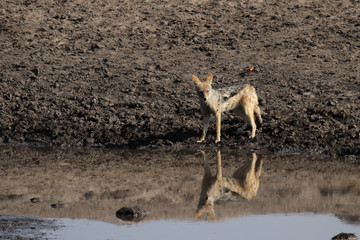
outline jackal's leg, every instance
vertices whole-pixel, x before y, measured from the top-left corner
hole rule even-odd
[[[208,130],[210,118],[210,114],[208,115],[204,115],[203,123],[204,127],[203,125],[203,131],[201,139],[196,142],[200,143],[204,141]]]
[[[250,138],[254,138],[255,137],[256,129],[256,125],[254,117],[254,112],[250,111],[252,112],[247,113],[247,114],[249,118],[250,123],[252,127],[252,132]]]
[[[242,115],[242,116],[244,120],[244,126],[243,124],[242,128],[238,129],[238,131],[242,131],[246,129],[246,127],[250,124],[252,128],[252,132],[250,136],[250,138],[254,138],[255,136],[256,131],[256,127],[254,113],[254,107],[250,104],[249,104],[250,102],[246,103],[245,103],[243,107],[243,110],[240,115]]]
[[[238,128],[237,131],[238,132],[244,131],[248,126],[249,124],[248,118],[246,114],[244,109],[241,109],[236,112],[244,121],[244,125],[243,123],[242,127]]]
[[[246,113],[243,118],[244,119],[244,123],[242,127],[237,129],[238,132],[243,131],[247,128],[249,124],[250,124],[252,128],[252,132],[250,136],[250,138],[254,138],[255,137],[256,127],[254,116],[255,115],[251,112],[252,113]]]
[[[261,111],[258,105],[255,107],[255,114],[257,118],[259,124],[259,128],[263,127],[262,126],[263,121],[261,115]]]
[[[217,111],[216,114],[216,139],[215,143],[216,143],[220,142],[221,128],[221,111]]]

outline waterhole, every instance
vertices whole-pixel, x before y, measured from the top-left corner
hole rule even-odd
[[[143,239],[147,237],[162,239],[206,238],[215,239],[227,237],[233,239],[329,239],[341,232],[350,232],[360,236],[360,196],[359,163],[350,161],[297,155],[278,155],[262,153],[232,152],[221,152],[216,150],[190,151],[156,151],[93,149],[65,149],[45,147],[19,147],[1,146],[0,151],[0,225],[0,237],[11,239],[17,237],[29,238],[76,239]],[[141,217],[125,220],[117,216],[116,212],[123,207],[138,209]]]

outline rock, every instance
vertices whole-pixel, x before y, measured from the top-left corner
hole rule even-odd
[[[124,221],[133,221],[138,222],[144,219],[148,214],[148,212],[142,210],[137,206],[133,207],[123,207],[116,212],[116,217]]]
[[[332,238],[332,240],[358,240],[357,236],[353,233],[341,233],[337,235]]]

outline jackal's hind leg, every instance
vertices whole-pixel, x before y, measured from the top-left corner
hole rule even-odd
[[[237,129],[237,132],[244,131],[250,124],[252,128],[252,132],[249,138],[253,138],[255,137],[256,127],[254,115],[255,114],[251,111],[245,111],[245,113],[243,114],[241,114],[244,120],[244,123],[242,127]]]
[[[255,107],[255,111],[254,112],[258,123],[258,127],[261,128],[262,126],[263,121],[261,115],[261,111],[258,105]]]
[[[252,132],[250,137],[248,138],[253,138],[255,137],[256,129],[256,125],[253,111],[251,114],[250,112],[249,120],[252,127]]]
[[[208,130],[210,119],[210,114],[205,116],[204,115],[203,124],[203,131],[201,139],[196,142],[200,143],[204,141]]]
[[[250,122],[248,117],[244,111],[240,111],[236,114],[241,115],[239,116],[243,119],[244,123],[242,126],[243,127],[238,128],[237,131],[237,132],[241,132],[245,131],[248,126],[249,126]]]

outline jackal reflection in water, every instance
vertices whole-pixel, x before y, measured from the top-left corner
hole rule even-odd
[[[250,201],[256,196],[259,186],[259,180],[262,169],[262,159],[258,160],[255,153],[252,154],[252,160],[249,160],[235,172],[232,177],[223,177],[222,173],[221,158],[221,152],[217,151],[217,173],[213,176],[204,151],[201,151],[204,162],[204,175],[202,183],[202,190],[195,215],[195,219],[201,216],[205,211],[211,220],[215,220],[214,203],[219,200],[224,201],[231,200],[235,196],[239,196],[239,197]]]

